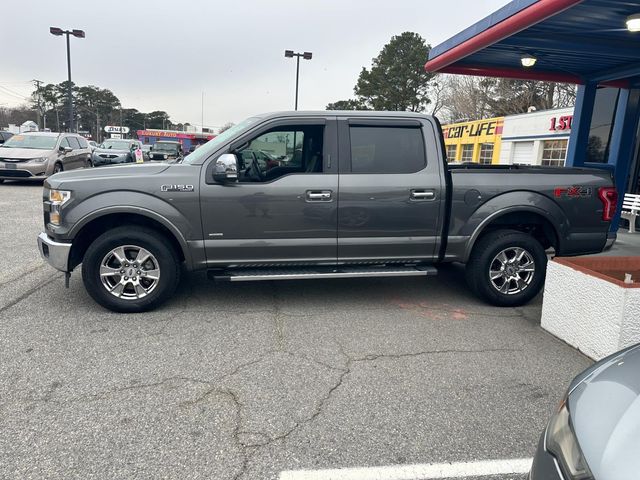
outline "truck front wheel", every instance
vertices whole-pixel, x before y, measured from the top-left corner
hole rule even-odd
[[[466,267],[467,282],[472,290],[483,299],[496,306],[519,306],[527,303],[539,293],[543,286],[546,270],[547,256],[541,244],[530,235],[514,230],[498,230],[489,233],[480,238],[474,247]]]
[[[126,313],[148,311],[158,306],[172,296],[179,282],[180,274],[180,263],[176,254],[170,243],[155,231],[138,226],[130,225],[110,230],[98,237],[88,248],[82,261],[82,275],[86,290],[95,301],[109,310]]]

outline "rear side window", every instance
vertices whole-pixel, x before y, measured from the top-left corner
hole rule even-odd
[[[81,148],[77,138],[75,137],[67,137],[67,139],[72,149],[76,150]]]
[[[79,142],[80,146],[80,148],[89,148],[88,143],[85,138],[81,137],[75,137],[78,142]]]
[[[356,173],[391,174],[414,173],[424,168],[426,164],[425,148],[421,129],[417,127],[391,127],[353,126],[350,129],[351,151],[351,172]]]

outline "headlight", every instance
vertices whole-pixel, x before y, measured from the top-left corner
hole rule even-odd
[[[61,221],[61,216],[60,209],[62,205],[68,201],[71,197],[71,191],[57,190],[52,189],[49,193],[49,199],[51,203],[51,207],[49,215],[49,222],[54,225],[60,225]]]
[[[557,413],[550,420],[547,430],[546,444],[548,451],[554,455],[558,461],[563,472],[569,480],[580,480],[593,479],[592,474],[583,455],[570,422],[570,415],[565,400]]]
[[[48,161],[48,157],[37,157],[39,158],[34,158],[28,161],[38,163],[43,163],[47,161]]]
[[[168,157],[167,153],[166,155],[165,153],[163,156],[164,159],[167,159]]]
[[[49,192],[49,199],[53,204],[62,205],[68,201],[71,197],[71,192],[69,191],[51,189]]]

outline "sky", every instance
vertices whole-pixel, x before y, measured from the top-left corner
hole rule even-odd
[[[166,110],[174,121],[215,127],[263,112],[293,109],[295,88],[295,59],[284,58],[284,49],[313,52],[313,60],[300,60],[299,110],[324,109],[329,102],[350,98],[359,73],[394,35],[407,31],[417,32],[433,47],[506,4],[508,0],[274,0],[198,1],[138,0],[101,2],[82,0],[33,0],[29,2],[3,2],[0,20],[0,43],[3,47],[0,59],[0,106],[20,105],[33,89],[32,79],[54,84],[67,79],[65,39],[49,34],[49,26],[85,30],[86,39],[71,38],[72,80],[79,85],[94,85],[112,90],[126,107],[143,111]]]

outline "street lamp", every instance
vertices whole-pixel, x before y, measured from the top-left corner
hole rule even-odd
[[[63,30],[57,27],[50,27],[50,33],[56,36],[66,35],[67,60],[68,78],[67,92],[68,98],[68,109],[69,131],[73,133],[73,114],[72,95],[71,72],[70,49],[70,45],[69,36],[72,35],[77,38],[85,38],[85,32],[82,30],[74,29],[70,31],[68,30]]]
[[[312,60],[312,53],[310,52],[298,53],[291,50],[285,50],[285,57],[290,58],[296,57],[296,76],[295,99],[295,111],[298,107],[298,96],[299,74],[299,61],[301,57],[307,60]]]

